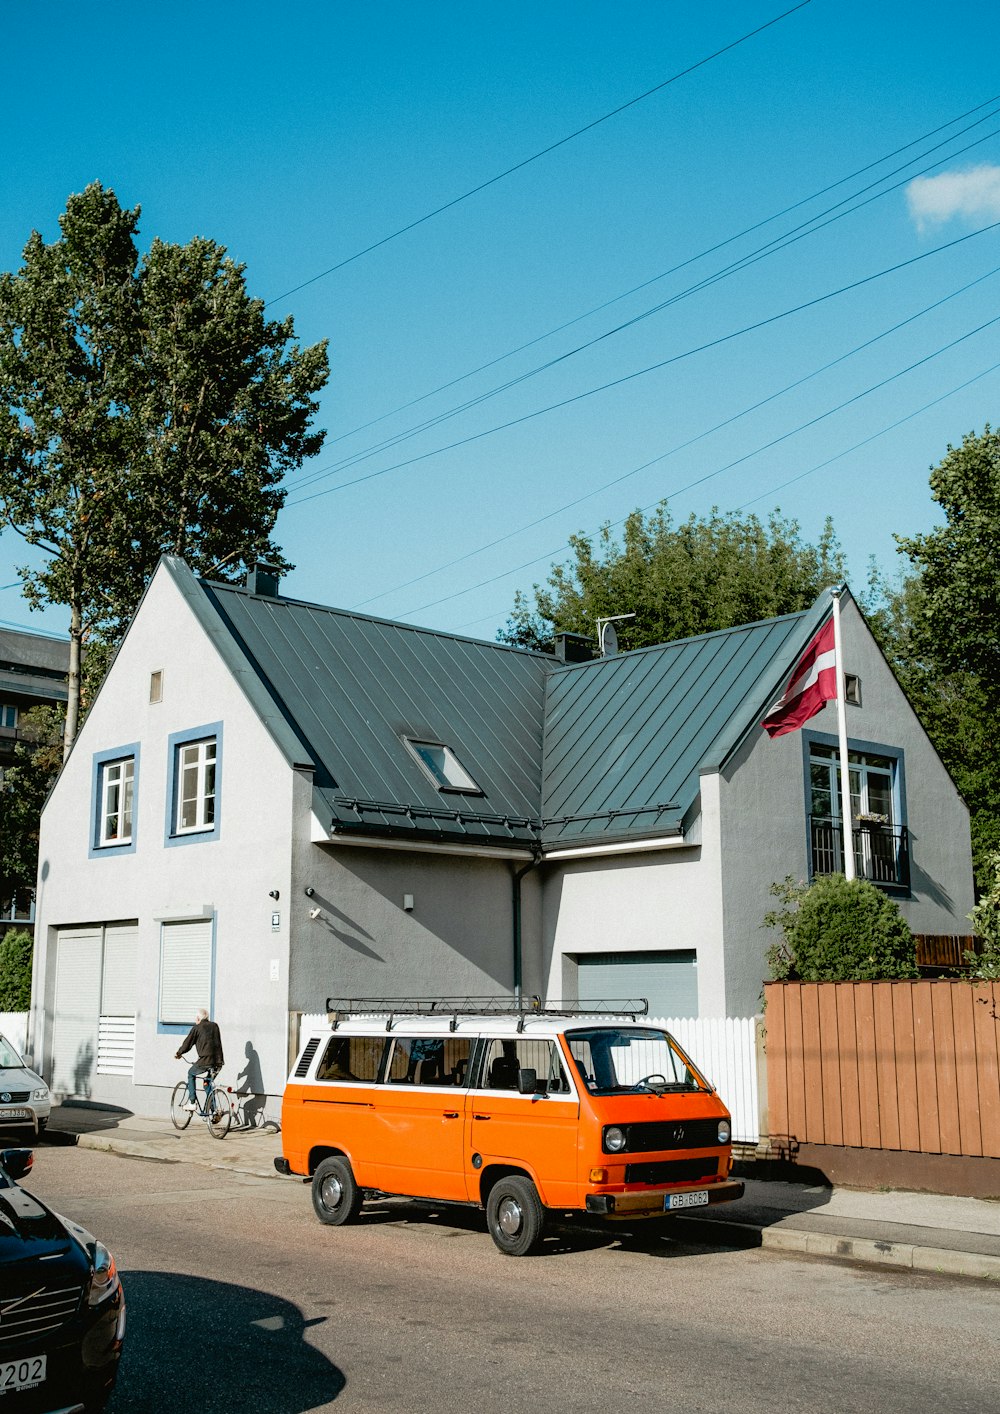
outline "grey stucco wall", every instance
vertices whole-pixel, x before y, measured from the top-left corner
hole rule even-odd
[[[722,771],[721,820],[726,987],[726,1005],[730,1015],[749,1015],[757,1009],[765,967],[764,954],[773,937],[760,927],[764,913],[775,904],[768,886],[790,874],[799,881],[808,877],[806,741],[811,732],[837,736],[836,703],[828,703],[803,729],[772,740],[755,727]],[[974,903],[968,812],[853,602],[847,601],[842,612],[845,670],[862,678],[862,706],[847,706],[848,744],[902,750],[905,821],[910,831],[912,880],[911,897],[899,900],[903,914],[914,932],[959,933],[971,931],[966,916]]]
[[[55,976],[55,938],[58,928],[133,919],[138,921],[137,1035],[134,1081],[94,1074],[90,1096],[146,1113],[165,1114],[169,1088],[184,1071],[173,1058],[179,1037],[157,1029],[161,921],[211,915],[215,921],[214,1013],[222,1029],[227,1063],[225,1077],[231,1084],[250,1059],[257,1058],[265,1090],[279,1095],[286,1075],[288,958],[289,838],[292,826],[293,774],[169,578],[162,569],[156,576],[80,734],[44,812],[41,839],[36,966],[39,981],[33,1019],[35,1055],[50,1057]],[[171,733],[222,722],[218,839],[167,846],[165,842]],[[93,837],[93,754],[139,742],[134,853],[87,856]],[[162,702],[149,704],[150,673],[163,671]],[[272,930],[272,911],[282,914],[277,930]]]
[[[504,860],[311,842],[299,832],[293,873],[290,1008],[309,1013],[323,1010],[327,995],[356,996],[510,995],[514,982],[512,879],[515,863]],[[537,884],[529,877],[522,882],[524,990],[538,990]],[[413,896],[413,910],[403,909],[405,895]],[[321,911],[315,920],[308,915],[315,907]]]

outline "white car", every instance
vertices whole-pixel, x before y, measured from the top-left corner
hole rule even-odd
[[[51,1108],[50,1091],[42,1078],[25,1064],[24,1060],[4,1036],[0,1033],[0,1136],[5,1129],[32,1130],[37,1137],[47,1126]]]

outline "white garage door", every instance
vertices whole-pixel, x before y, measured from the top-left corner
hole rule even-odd
[[[90,1097],[97,1057],[102,965],[102,929],[60,930],[57,943],[56,976],[53,1040],[52,1087],[58,1094]]]
[[[578,994],[581,1002],[595,1002],[619,998],[648,998],[650,1017],[665,1018],[698,1017],[698,994],[696,954],[694,950],[679,951],[602,953],[578,956]]]

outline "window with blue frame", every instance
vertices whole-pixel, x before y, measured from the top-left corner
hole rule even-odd
[[[169,739],[170,761],[170,777],[166,829],[166,843],[173,844],[218,838],[220,818],[220,792],[222,729],[221,722],[173,735]]]
[[[95,754],[93,760],[92,802],[90,855],[134,852],[136,838],[136,811],[139,769],[139,744],[131,744]]]
[[[844,872],[844,835],[851,840],[856,876],[890,888],[908,888],[910,879],[908,834],[904,818],[902,780],[902,757],[898,753],[858,747],[848,751],[848,764],[851,818],[844,829],[839,752],[833,743],[815,739],[808,741],[810,836],[810,860],[812,876]]]

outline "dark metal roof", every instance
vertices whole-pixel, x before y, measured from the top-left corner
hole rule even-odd
[[[195,579],[182,561],[166,560],[168,569],[290,763],[313,769],[316,806],[334,832],[512,846],[564,846],[679,834],[698,797],[700,771],[718,768],[773,701],[800,650],[830,609],[828,592],[805,612],[571,666],[524,650]],[[406,745],[406,738],[449,746],[482,792],[440,790]]]
[[[535,839],[541,788],[541,747],[544,683],[548,662],[542,655],[283,598],[255,595],[234,586],[202,583],[202,591],[254,669],[262,685],[315,766],[315,784],[334,824],[358,832],[511,844]],[[482,792],[439,790],[404,743],[406,738],[450,746]]]
[[[552,674],[548,680],[543,790],[544,844],[594,843],[612,836],[665,835],[677,831],[698,794],[700,769],[718,754],[719,741],[756,721],[790,667],[815,611],[811,611],[600,659]]]

